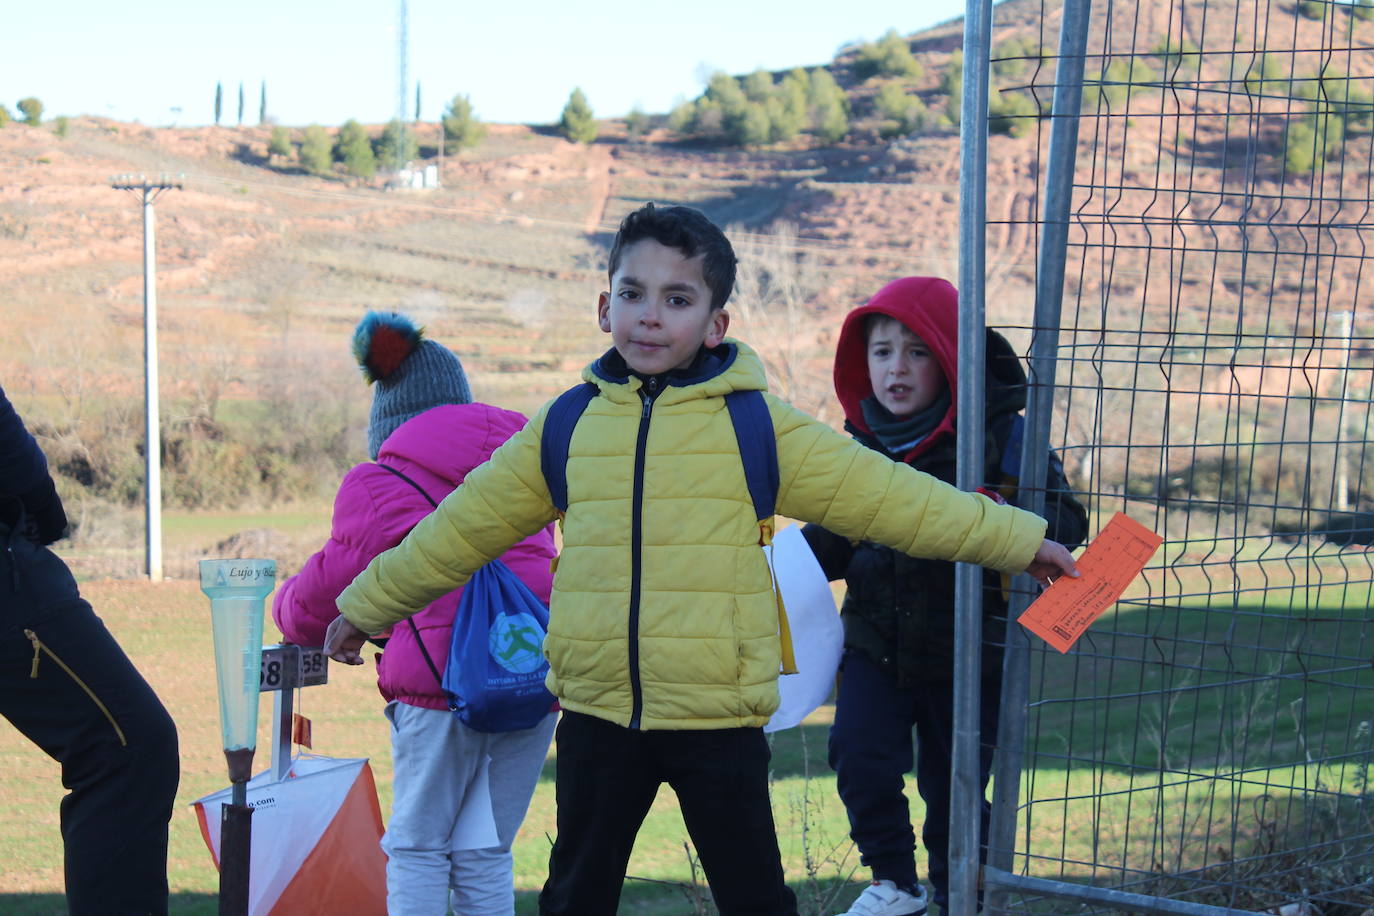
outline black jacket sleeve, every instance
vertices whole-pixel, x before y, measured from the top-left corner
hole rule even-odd
[[[45,546],[66,536],[68,522],[62,503],[48,471],[46,458],[1,389],[0,390],[0,503],[16,504],[22,511],[9,510],[11,524],[22,518],[26,534]]]
[[[845,578],[851,558],[854,552],[854,545],[846,538],[838,535],[819,525],[808,523],[802,527],[802,532],[829,582]]]

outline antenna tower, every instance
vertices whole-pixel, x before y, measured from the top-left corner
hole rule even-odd
[[[398,73],[398,90],[394,129],[400,134],[406,131],[408,94],[408,0],[400,0],[399,5],[397,35]],[[393,164],[393,169],[399,172],[407,164],[403,161],[404,147],[403,136],[397,136],[394,147],[396,160]]]

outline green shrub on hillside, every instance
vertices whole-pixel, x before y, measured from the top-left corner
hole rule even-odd
[[[697,114],[697,105],[695,101],[684,100],[673,107],[668,114],[667,126],[673,133],[685,136],[693,132],[694,124]]]
[[[476,146],[486,137],[486,127],[476,116],[468,95],[458,94],[451,101],[442,118],[446,152],[455,152]]]
[[[786,142],[794,139],[804,130],[806,112],[804,94],[797,100],[780,93],[768,99],[764,106],[769,119],[770,133],[770,142]]]
[[[882,120],[882,134],[886,137],[891,137],[909,135],[924,128],[927,122],[927,113],[919,98],[905,89],[900,83],[890,82],[883,85],[874,98],[875,111]]]
[[[861,46],[853,66],[855,75],[862,81],[878,76],[900,77],[906,79],[918,79],[924,75],[924,69],[918,60],[912,55],[909,42],[895,30],[891,29],[878,40]]]
[[[1003,80],[1024,75],[1028,64],[1037,64],[1045,58],[1044,49],[1032,38],[1011,38],[993,47],[991,64],[993,74]]]
[[[298,150],[299,161],[303,169],[312,174],[326,176],[332,174],[333,166],[332,144],[329,135],[325,129],[318,125],[310,125],[304,129],[301,145]]]
[[[5,127],[12,119],[11,113],[7,107],[3,105],[0,105],[0,128]]]
[[[64,115],[56,118],[54,122],[54,135],[60,139],[66,138],[69,132],[70,126],[70,122],[68,117]]]
[[[368,132],[356,120],[350,119],[342,125],[336,139],[333,154],[334,160],[342,163],[349,174],[365,180],[373,177],[377,170],[377,161]]]
[[[1363,21],[1368,21],[1374,18],[1374,0],[1354,0],[1351,6],[1351,12],[1354,18]]]
[[[849,132],[849,99],[827,69],[818,67],[810,71],[807,100],[811,131],[825,142],[833,143],[844,137]]]
[[[710,77],[705,93],[705,98],[719,105],[727,116],[742,112],[749,99],[739,81],[723,71],[717,71]]]
[[[849,128],[847,96],[824,67],[810,72],[797,67],[777,82],[767,71],[757,71],[741,80],[723,72],[713,73],[704,92],[697,100],[677,104],[668,116],[668,127],[680,135],[744,146],[756,146],[792,140],[804,131],[809,131],[829,143],[845,136]]]
[[[944,117],[952,126],[957,127],[961,123],[962,110],[963,55],[961,50],[955,49],[951,54],[941,75],[939,87],[941,93],[947,96],[944,106]]]
[[[1250,62],[1249,70],[1244,72],[1244,85],[1247,92],[1253,95],[1287,98],[1293,91],[1292,84],[1280,59],[1269,54],[1260,54]],[[1235,65],[1239,65],[1238,59]]]
[[[956,49],[951,54],[941,75],[940,86],[940,91],[955,97],[962,95],[963,65],[963,55],[961,50]]]
[[[1115,58],[1103,69],[1096,85],[1085,85],[1083,100],[1085,107],[1095,108],[1103,107],[1111,111],[1118,111],[1123,108],[1131,95],[1158,81],[1158,74],[1140,58]]]
[[[1352,77],[1344,71],[1331,68],[1318,77],[1301,83],[1298,95],[1312,102],[1312,110],[1338,116],[1342,119],[1345,133],[1351,135],[1369,133],[1374,124],[1374,97],[1366,88],[1371,82],[1368,78]]]
[[[1180,38],[1163,37],[1152,50],[1151,54],[1162,59],[1166,76],[1172,79],[1176,72],[1197,73],[1201,59],[1198,46],[1186,37]]]
[[[574,88],[561,113],[559,124],[559,132],[566,138],[575,143],[589,144],[595,140],[598,130],[593,111],[585,95],[580,88]]]
[[[18,101],[17,106],[22,114],[24,123],[31,126],[37,126],[41,124],[41,120],[44,109],[43,103],[35,97],[28,97]]]
[[[269,135],[268,150],[269,159],[276,156],[288,159],[292,157],[294,149],[289,132],[285,127],[278,125],[273,127]]]
[[[1303,17],[1312,20],[1320,21],[1324,18],[1328,3],[1323,0],[1301,0],[1297,6],[1297,12]]]
[[[1333,157],[1342,147],[1344,136],[1344,126],[1341,118],[1328,113],[1315,112],[1289,125],[1285,137],[1285,164],[1289,172],[1299,174],[1313,171],[1317,164]]]
[[[626,115],[625,122],[627,137],[631,141],[640,139],[648,132],[650,125],[649,116],[637,105]]]
[[[1007,91],[992,89],[988,105],[988,129],[990,133],[1009,135],[1015,137],[1024,136],[1032,130],[1040,113],[1035,101],[1023,92]]]
[[[774,89],[774,81],[773,76],[769,71],[759,68],[745,77],[741,88],[745,96],[749,101],[762,103],[767,101],[772,96]]]
[[[394,118],[386,126],[374,149],[374,153],[378,164],[394,170],[401,169],[418,156],[418,142],[410,125]]]

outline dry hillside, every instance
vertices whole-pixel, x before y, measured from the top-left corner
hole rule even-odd
[[[142,245],[138,199],[110,186],[115,175],[134,173],[181,183],[157,200],[159,350],[165,425],[221,436],[220,420],[238,404],[266,405],[280,425],[330,422],[332,447],[341,460],[359,455],[367,399],[347,354],[350,329],[367,307],[408,310],[465,358],[479,397],[528,411],[562,387],[606,343],[590,321],[610,233],[623,213],[644,200],[692,203],[732,229],[747,274],[734,304],[734,332],[777,353],[772,368],[779,390],[829,419],[829,348],[841,314],[891,277],[907,274],[957,275],[958,132],[946,124],[897,141],[880,138],[871,111],[876,83],[855,80],[853,50],[838,56],[831,69],[851,96],[855,129],[841,144],[745,150],[680,143],[661,129],[630,143],[619,124],[605,124],[597,142],[579,147],[535,126],[493,125],[481,147],[442,160],[442,189],[403,192],[312,176],[269,155],[267,128],[155,128],[74,117],[64,138],[50,128],[11,124],[0,131],[0,259],[5,265],[6,389],[38,407],[62,469],[78,482],[97,460],[92,429],[136,425],[142,386]],[[1294,207],[1315,188],[1281,175],[1282,128],[1292,100],[1236,98],[1236,88],[1262,42],[1298,75],[1324,66],[1374,76],[1367,56],[1336,51],[1372,25],[1340,12],[1340,23],[1305,21],[1290,6],[1232,2],[1191,5],[1144,1],[1096,5],[1094,51],[1136,52],[1163,73],[1150,50],[1169,36],[1203,49],[1195,75],[1138,88],[1125,111],[1087,107],[1076,212],[1087,214],[1078,240],[1087,242],[1108,210],[1154,214],[1176,228],[1211,219],[1221,226],[1206,242],[1237,251],[1242,214],[1259,223],[1261,234],[1302,247],[1310,230]],[[988,310],[992,323],[1025,328],[1031,311],[1039,188],[1048,121],[1020,136],[992,136],[988,180]],[[1169,308],[1181,299],[1234,315],[1252,277],[1230,256],[1169,264],[1170,282],[1147,284],[1157,256],[1127,228],[1108,279],[1070,277],[1074,284],[1104,283],[1127,309]],[[996,7],[994,46],[1013,38],[1054,48],[1058,5],[1011,0]],[[911,90],[933,110],[941,105],[939,79],[962,40],[957,20],[909,39],[926,75]],[[1004,90],[1051,97],[1052,60],[999,80]],[[1323,296],[1355,289],[1357,261],[1333,266]],[[1347,142],[1348,173],[1368,176],[1368,150]],[[421,125],[422,154],[435,152],[438,125]],[[317,471],[322,493],[336,467]]]

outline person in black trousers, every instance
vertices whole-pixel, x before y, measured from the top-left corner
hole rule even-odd
[[[61,765],[63,785],[69,790],[60,807],[67,903],[71,916],[140,916],[168,913],[167,859],[168,825],[179,780],[178,746],[175,725],[166,710],[78,590],[69,568],[47,546],[67,535],[67,519],[44,456],[0,388],[0,714]]]

